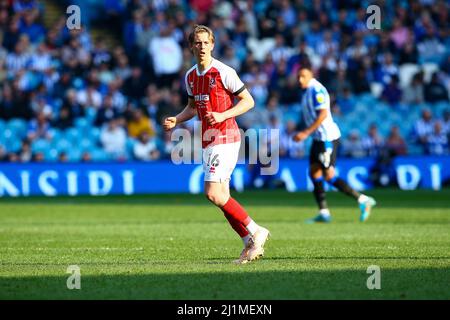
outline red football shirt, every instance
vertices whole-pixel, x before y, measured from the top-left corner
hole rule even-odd
[[[234,97],[246,88],[234,69],[213,58],[211,65],[202,73],[200,73],[196,64],[191,69],[186,72],[185,79],[186,88],[189,98],[194,99],[199,119],[202,121],[202,147],[204,148],[211,144],[220,144],[231,143],[240,141],[240,133],[235,118],[230,118],[220,123],[210,126],[205,119],[206,112],[224,112],[234,106]]]

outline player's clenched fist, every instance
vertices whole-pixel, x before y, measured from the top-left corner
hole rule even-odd
[[[205,116],[205,118],[208,124],[210,125],[214,125],[218,123],[222,122],[226,119],[224,117],[221,113],[215,112],[207,112]]]
[[[169,117],[164,119],[163,126],[164,130],[168,131],[175,127],[176,123],[177,122],[176,117]]]
[[[298,132],[297,134],[293,136],[293,139],[295,142],[299,142],[305,140],[308,136],[308,134],[303,131]]]

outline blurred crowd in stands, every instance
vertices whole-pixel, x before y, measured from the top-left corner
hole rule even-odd
[[[302,93],[297,84],[296,73],[305,58],[312,61],[319,79],[327,88],[332,98],[332,112],[343,133],[340,155],[351,157],[376,157],[386,150],[393,155],[420,154],[449,155],[450,123],[450,54],[449,3],[444,0],[375,1],[301,0],[249,0],[105,0],[53,1],[61,6],[61,17],[54,25],[44,25],[47,1],[27,0],[0,0],[0,160],[13,162],[42,161],[119,161],[136,160],[149,161],[169,157],[175,142],[161,128],[161,120],[182,110],[187,101],[183,75],[194,63],[187,41],[187,35],[195,24],[206,24],[212,28],[216,37],[214,56],[236,69],[255,99],[256,107],[237,119],[242,128],[280,129],[280,156],[299,158],[307,156],[309,142],[296,144],[290,137],[302,126],[300,102]],[[70,30],[66,27],[65,7],[77,3],[81,9],[81,28]],[[366,23],[368,16],[366,9],[371,3],[381,7],[381,29],[369,29]],[[199,123],[193,120],[181,126],[194,133]],[[93,39],[91,31],[94,27],[105,30]],[[109,46],[108,36],[116,39],[117,45]]]

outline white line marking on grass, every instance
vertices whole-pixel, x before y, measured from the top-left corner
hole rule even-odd
[[[141,247],[139,248],[128,248],[124,247],[120,248],[114,247],[103,247],[91,248],[93,247],[87,248],[89,247],[83,248],[55,248],[33,247],[25,247],[27,248],[19,247],[8,247],[4,248],[0,248],[0,251],[7,250],[31,250],[44,251],[48,250],[59,251],[65,251],[69,250],[76,251],[142,251],[145,249]]]

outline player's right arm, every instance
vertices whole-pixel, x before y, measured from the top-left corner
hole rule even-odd
[[[188,103],[184,109],[177,115],[173,117],[168,117],[164,119],[163,126],[164,130],[168,131],[175,127],[176,125],[192,119],[197,113],[195,106],[195,102],[193,98],[189,97],[188,99]]]

